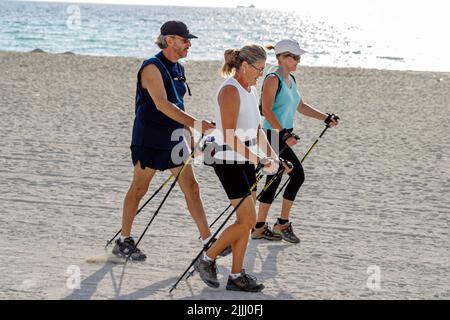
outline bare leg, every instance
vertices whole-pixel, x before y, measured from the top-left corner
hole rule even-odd
[[[179,178],[178,182],[181,189],[185,196],[186,202],[190,213],[198,228],[200,235],[202,239],[207,239],[211,234],[208,225],[200,194],[199,186],[194,174],[191,164],[185,166],[183,171]],[[175,177],[181,169],[181,167],[178,167],[170,170]]]
[[[281,219],[285,220],[289,220],[289,218],[290,212],[294,202],[283,198],[282,207],[280,218]]]
[[[219,253],[223,251],[225,247],[231,245],[232,247],[233,259],[231,273],[240,273],[242,270],[245,254],[247,247],[249,233],[256,223],[256,216],[255,201],[256,193],[252,193],[252,197],[247,197],[242,203],[237,210],[236,213],[237,218],[235,223],[226,228],[215,243],[207,252],[208,257],[215,259]],[[237,206],[241,199],[230,200],[234,208]]]
[[[259,208],[257,222],[264,222],[264,224],[267,220],[267,216],[271,206],[271,204],[264,203],[260,202],[259,204]]]
[[[126,195],[123,207],[122,226],[122,236],[130,236],[132,226],[140,201],[146,193],[148,189],[150,183],[156,171],[149,168],[141,169],[139,161],[134,168],[133,180],[129,189]]]

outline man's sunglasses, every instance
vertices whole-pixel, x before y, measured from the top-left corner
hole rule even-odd
[[[169,35],[171,36],[167,36],[169,37],[177,39],[179,39],[185,44],[186,44],[190,43],[190,39],[184,38],[179,36],[173,35]]]

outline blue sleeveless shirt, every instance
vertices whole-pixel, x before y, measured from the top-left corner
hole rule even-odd
[[[291,74],[290,76],[291,84],[290,88],[284,80],[284,76],[280,77],[276,72],[266,75],[268,76],[273,74],[277,77],[280,83],[281,88],[278,94],[276,95],[272,110],[280,124],[283,128],[288,129],[292,129],[294,126],[295,115],[299,104],[301,100],[301,96],[297,88],[295,79]],[[273,129],[267,119],[265,119],[262,128],[267,129]]]
[[[170,118],[156,108],[156,106],[147,89],[143,88],[141,82],[141,74],[143,69],[150,64],[154,64],[159,70],[162,77],[168,100],[184,111],[184,103],[183,98],[186,92],[184,72],[184,67],[180,64],[171,62],[164,56],[162,50],[159,53],[145,61],[143,63],[137,74],[137,85],[135,101],[135,118],[133,128],[131,146],[139,146],[165,150],[172,150],[174,146],[181,142],[184,138],[180,137],[175,141],[171,140],[172,134],[174,130],[184,128],[184,125]]]

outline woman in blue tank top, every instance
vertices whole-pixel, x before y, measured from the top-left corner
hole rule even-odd
[[[274,49],[278,63],[277,69],[267,75],[264,81],[262,93],[262,112],[265,118],[263,128],[272,146],[278,145],[279,150],[286,146],[284,150],[279,156],[293,164],[294,168],[289,174],[291,178],[284,192],[281,214],[271,231],[266,221],[268,213],[278,187],[281,181],[281,177],[273,182],[260,199],[260,203],[257,222],[252,233],[252,239],[283,240],[293,243],[299,243],[300,239],[294,234],[289,218],[291,208],[298,192],[305,179],[302,164],[291,148],[298,142],[292,134],[296,112],[320,120],[326,120],[329,116],[304,103],[297,88],[295,79],[291,72],[295,71],[300,60],[300,56],[305,52],[296,41],[287,39],[279,41],[274,47],[268,45],[267,49]],[[332,120],[331,126],[337,125],[336,121]],[[267,182],[273,177],[268,175]]]

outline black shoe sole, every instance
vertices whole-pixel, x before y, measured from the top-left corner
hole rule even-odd
[[[115,253],[112,253],[114,256],[119,258],[122,259],[126,260],[128,256],[120,253],[119,254]],[[134,259],[131,257],[130,257],[129,261],[136,262],[144,262],[146,261],[146,257],[142,259]]]
[[[262,285],[258,288],[253,288],[248,290],[244,290],[238,286],[232,285],[227,284],[226,289],[227,290],[233,291],[248,292],[254,293],[261,292],[265,287],[266,286]]]
[[[252,236],[252,240],[265,240],[273,242],[278,242],[284,240],[281,238],[271,239],[263,237],[259,238],[253,238]]]
[[[299,244],[300,242],[301,241],[295,242],[297,241],[292,241],[285,238],[283,238],[281,239],[289,243],[295,244]]]
[[[214,288],[218,288],[220,287],[220,283],[216,283],[206,280],[206,281],[202,279],[203,282],[209,287]]]

